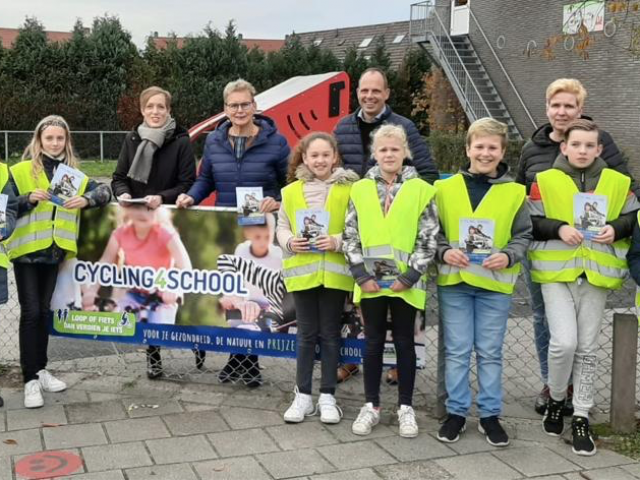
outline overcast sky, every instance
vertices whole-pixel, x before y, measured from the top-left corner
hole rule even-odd
[[[235,20],[238,31],[246,38],[282,38],[293,31],[300,32],[405,20],[409,20],[411,2],[403,0],[193,0],[189,1],[171,0],[0,0],[0,27],[16,28],[22,25],[26,16],[36,16],[48,30],[70,31],[78,17],[89,27],[94,17],[108,14],[118,16],[125,29],[131,33],[136,44],[143,46],[146,37],[156,30],[162,37],[173,31],[179,36],[200,33],[209,21],[213,27],[223,31],[229,20]]]

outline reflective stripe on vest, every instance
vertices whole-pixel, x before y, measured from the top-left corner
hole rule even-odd
[[[67,251],[67,257],[73,257],[77,252],[76,240],[78,235],[79,219],[78,210],[71,210],[60,207],[48,202],[41,201],[28,213],[20,217],[16,222],[16,227],[11,237],[6,242],[9,258],[14,259],[24,255],[48,248],[55,242],[60,248]],[[37,179],[32,178],[32,161],[25,161],[12,166],[10,170],[20,195],[26,195],[37,189],[48,190],[50,183],[43,171],[40,172]],[[78,195],[82,195],[85,192],[89,179],[85,176],[79,190]]]
[[[449,178],[436,182],[436,199],[440,221],[449,244],[454,248],[459,248],[459,224],[461,218],[481,218],[490,219],[495,222],[494,242],[491,253],[500,252],[510,241],[513,221],[526,199],[525,186],[512,182],[492,185],[475,210],[473,210],[466,185],[462,174],[457,174]],[[438,265],[438,277],[437,282],[439,286],[455,285],[463,282],[484,289],[512,295],[520,269],[520,263],[497,271],[488,269],[473,263],[463,269],[442,263]]]
[[[532,280],[538,283],[573,282],[584,273],[591,284],[604,288],[617,289],[621,287],[628,273],[626,256],[629,246],[629,239],[619,240],[610,245],[602,244],[585,239],[579,246],[570,246],[560,240],[540,241],[532,242],[529,252]],[[563,221],[570,225],[574,225],[573,196],[579,192],[572,178],[556,168],[537,174],[537,181],[540,191],[546,217]],[[608,201],[607,222],[618,218],[625,204],[630,186],[630,178],[606,167],[602,172],[594,193],[598,195],[605,195]]]
[[[416,178],[404,182],[396,195],[386,216],[383,214],[378,195],[376,182],[371,179],[363,179],[354,184],[351,191],[351,198],[357,212],[360,238],[364,257],[393,258],[400,273],[407,272],[409,258],[414,249],[417,236],[420,217],[435,194],[435,188],[424,181]],[[419,310],[424,309],[426,304],[426,276],[422,276],[420,280],[409,289],[401,292],[394,292],[386,287],[375,293],[362,292],[357,284],[354,288],[354,302],[359,303],[360,299],[382,296],[400,297]]]
[[[346,264],[343,252],[314,252],[312,253],[299,253],[291,254],[285,253],[283,273],[286,287],[289,292],[305,290],[319,286],[348,291],[353,291],[354,280]],[[329,221],[328,234],[333,235],[342,233],[344,229],[344,224],[351,186],[334,184],[330,187],[325,204],[325,209],[329,214]],[[282,189],[282,196],[285,213],[288,217],[292,232],[297,235],[296,211],[308,208],[303,192],[304,182],[299,180]]]
[[[0,163],[0,194],[3,190],[8,181],[9,177],[9,171],[7,165]],[[0,267],[6,269],[9,265],[9,260],[4,242],[0,242]]]

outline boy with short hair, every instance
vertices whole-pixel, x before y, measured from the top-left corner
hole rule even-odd
[[[598,341],[608,292],[621,287],[627,275],[626,253],[636,214],[640,205],[630,189],[632,179],[609,168],[600,157],[602,150],[598,128],[592,121],[581,119],[568,124],[561,147],[561,152],[551,169],[538,174],[531,189],[529,204],[532,217],[534,241],[530,249],[532,280],[541,284],[550,329],[549,364],[549,385],[550,395],[543,421],[543,431],[552,436],[560,436],[564,428],[562,412],[572,371],[574,388],[572,429],[574,454],[590,456],[597,452],[589,430],[588,414],[593,405],[593,381],[596,369]],[[606,223],[603,227],[582,229],[579,217],[586,203],[592,204],[597,201],[599,211],[606,214]]]
[[[466,151],[470,164],[453,177],[436,182],[436,199],[441,228],[438,240],[438,294],[441,323],[444,329],[446,402],[448,415],[436,436],[440,441],[449,443],[458,441],[466,426],[466,420],[471,404],[471,392],[469,380],[471,352],[476,351],[478,385],[477,408],[480,419],[477,427],[491,445],[501,447],[509,445],[509,438],[499,421],[502,408],[502,349],[514,287],[520,268],[519,262],[524,258],[531,239],[531,221],[526,205],[525,187],[514,182],[507,165],[502,162],[506,148],[508,130],[506,125],[490,118],[483,118],[473,123],[468,130]]]

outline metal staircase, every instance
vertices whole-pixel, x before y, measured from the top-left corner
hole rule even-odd
[[[411,7],[410,33],[412,42],[417,43],[428,50],[434,61],[442,68],[451,84],[468,118],[471,122],[484,117],[491,117],[508,125],[510,138],[522,139],[522,136],[476,52],[467,35],[450,36],[448,27],[442,19],[437,7],[433,1],[414,3]]]

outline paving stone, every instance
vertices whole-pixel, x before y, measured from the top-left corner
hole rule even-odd
[[[256,428],[276,425],[280,425],[284,423],[281,414],[270,411],[245,408],[225,408],[219,410],[220,413],[233,430],[247,428]]]
[[[578,467],[553,451],[543,447],[535,446],[524,448],[508,448],[494,453],[495,456],[510,466],[521,472],[527,476],[539,476],[556,474],[575,471]]]
[[[155,398],[145,398],[137,397],[135,398],[128,398],[121,400],[124,406],[131,418],[137,418],[163,415],[173,413],[180,413],[184,411],[178,401]],[[157,408],[140,407],[143,405],[157,405]]]
[[[146,442],[152,456],[157,464],[163,464],[189,462],[213,459],[218,457],[211,446],[203,435],[198,436],[193,436],[152,440]]]
[[[327,430],[336,437],[339,441],[344,442],[361,441],[368,440],[390,436],[397,435],[388,425],[379,424],[372,430],[371,434],[366,436],[356,435],[352,433],[352,420],[343,419],[339,424],[331,425],[326,426]]]
[[[70,388],[62,392],[50,394],[45,392],[45,405],[65,405],[75,403],[85,403],[89,401],[88,395],[86,391],[75,389]]]
[[[554,451],[576,464],[585,469],[592,470],[636,463],[633,459],[603,448],[599,449],[595,455],[589,457],[577,455],[573,453],[569,445],[565,445],[563,448],[554,449]]]
[[[6,416],[5,412],[0,412],[0,433],[6,431]]]
[[[67,425],[67,420],[63,406],[46,406],[38,409],[32,409],[12,410],[7,412],[7,422],[8,430],[20,430],[32,428],[41,428],[43,423]]]
[[[210,433],[229,430],[229,428],[220,415],[216,412],[208,411],[202,412],[190,412],[172,415],[166,415],[162,417],[173,436],[192,435],[206,433]]]
[[[120,401],[108,401],[106,402],[97,402],[73,404],[66,407],[67,414],[69,423],[92,423],[123,419],[127,418],[127,414]]]
[[[148,466],[152,465],[152,462],[143,443],[141,442],[131,442],[112,445],[85,447],[81,449],[88,472],[121,469]]]
[[[26,458],[31,457],[35,453],[30,453],[25,455],[13,456],[13,462],[15,466],[17,464]],[[79,449],[62,449],[57,451],[73,455],[79,457],[81,456]],[[84,474],[86,471],[83,463],[75,472],[70,472],[73,474]],[[16,475],[17,479],[24,480],[24,477]],[[46,452],[36,452],[37,456]],[[0,477],[4,480],[6,477]],[[47,452],[46,453],[56,453],[54,452]],[[55,478],[58,480],[59,476]],[[11,476],[7,478],[12,478]]]
[[[201,403],[194,403],[182,401],[181,403],[185,412],[190,412],[211,411],[217,409],[216,405],[205,404]]]
[[[148,440],[160,438],[166,438],[171,436],[165,425],[159,417],[150,417],[146,418],[118,420],[104,423],[111,443],[119,443],[142,440]]]
[[[62,426],[53,428],[44,428],[42,430],[45,443],[47,449],[61,449],[86,446],[107,444],[108,442],[101,425],[99,424],[81,424],[77,425]]]
[[[550,475],[552,476],[534,477],[530,477],[526,480],[566,480],[567,476],[554,475]],[[584,478],[581,478],[581,480],[584,480]],[[570,475],[575,475],[573,474],[567,474]]]
[[[4,456],[19,455],[21,454],[37,452],[42,450],[42,444],[39,429],[29,429],[31,430],[26,430],[7,432],[0,434],[0,457]],[[8,443],[4,442],[11,441]]]
[[[197,480],[196,476],[191,467],[187,464],[176,464],[174,465],[159,465],[134,469],[130,469],[126,471],[128,480],[147,480],[151,479],[156,480]]]
[[[488,453],[474,454],[435,460],[436,463],[450,473],[456,478],[464,479],[483,480],[509,480],[522,477],[518,472]]]
[[[195,390],[185,389],[180,391],[179,398],[184,402],[199,404],[207,404],[211,406],[220,406],[229,395],[221,393],[208,392],[204,392],[200,390]]]
[[[90,473],[75,475],[68,477],[58,477],[54,480],[124,480],[125,478],[122,472],[118,470],[113,471]]]
[[[359,470],[354,470],[338,472],[329,474],[317,475],[310,477],[310,480],[344,480],[346,477],[350,480],[380,480],[380,476],[372,469],[361,469]]]
[[[308,448],[326,445],[330,445],[339,443],[320,422],[304,422],[299,424],[290,424],[267,428],[267,433],[272,436],[283,450],[290,450]]]
[[[221,457],[227,457],[249,455],[279,451],[278,447],[270,437],[261,429],[246,429],[243,430],[215,433],[207,435],[210,441]]]
[[[277,479],[300,476],[328,473],[335,471],[335,468],[315,450],[296,450],[292,451],[257,455],[257,458],[260,463],[271,475]]]
[[[318,448],[317,450],[335,466],[339,470],[356,469],[381,465],[396,463],[395,459],[372,441],[365,441]]]
[[[415,438],[411,439],[396,436],[392,436],[379,439],[375,442],[401,462],[408,462],[420,460],[427,460],[435,458],[451,456],[457,454],[452,449],[427,434],[422,434]]]
[[[625,465],[621,466],[622,469],[630,473],[634,476],[638,478],[640,478],[640,463],[632,463],[634,464]]]
[[[542,430],[542,426],[541,422],[532,424],[531,423],[519,424],[515,426],[516,438],[520,440],[533,441],[542,443],[547,444],[554,440],[554,438],[548,435]],[[557,441],[559,439],[555,439]]]
[[[96,402],[102,402],[106,401],[122,399],[122,394],[112,393],[92,392],[88,392],[89,401]]]
[[[586,479],[591,480],[636,480],[636,477],[627,471],[619,467],[610,467],[601,469],[587,470],[580,473],[576,473],[565,475],[568,480],[582,480]]]
[[[417,462],[391,465],[376,467],[376,471],[384,480],[415,480],[419,479],[440,480],[450,480],[454,477],[440,466],[432,461],[422,461]]]
[[[244,457],[242,458],[231,458],[219,460],[197,463],[193,465],[199,476],[204,480],[268,480],[271,478],[254,458],[250,457]]]

